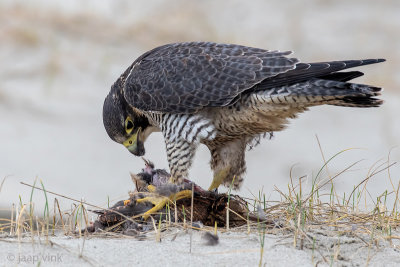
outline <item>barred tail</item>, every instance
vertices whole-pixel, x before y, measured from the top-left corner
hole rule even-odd
[[[264,102],[266,100],[275,104],[290,104],[293,106],[311,106],[327,104],[331,105],[351,107],[375,107],[380,106],[384,101],[375,97],[379,96],[382,90],[381,88],[367,85],[330,80],[320,79],[315,78],[308,81],[272,89],[262,92],[257,93],[258,98],[263,98]],[[344,75],[335,77],[339,80],[348,80]],[[356,73],[352,73],[353,77]]]

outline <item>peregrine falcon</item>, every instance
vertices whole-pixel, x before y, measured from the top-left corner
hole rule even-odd
[[[310,107],[324,104],[348,107],[376,107],[382,104],[382,100],[375,98],[380,94],[381,88],[348,82],[364,74],[359,71],[342,71],[346,69],[386,61],[381,59],[350,60],[312,63],[301,63],[297,58],[289,57],[290,51],[281,52],[232,44],[223,44],[207,42],[188,42],[163,45],[146,52],[134,61],[112,86],[103,106],[103,121],[106,130],[111,139],[123,145],[137,157],[145,154],[144,143],[150,133],[160,131],[164,137],[171,176],[171,182],[181,184],[187,177],[197,146],[204,143],[211,152],[211,165],[214,175],[210,190],[217,188],[220,184],[229,185],[233,182],[234,188],[239,188],[242,183],[245,170],[245,150],[265,134],[283,130],[288,123],[288,118],[293,118]]]

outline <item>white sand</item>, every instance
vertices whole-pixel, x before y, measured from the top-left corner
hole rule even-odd
[[[32,245],[29,238],[24,238],[20,244],[16,239],[0,239],[0,265],[13,266],[19,261],[24,266],[43,255],[41,266],[110,266],[114,265],[119,266],[257,266],[260,258],[260,244],[258,235],[234,232],[221,234],[219,244],[215,246],[206,246],[201,232],[193,232],[192,253],[189,252],[190,246],[190,235],[181,231],[174,241],[172,241],[173,235],[163,237],[161,243],[151,240],[140,241],[134,238],[106,238],[92,237],[85,240],[81,239],[61,236],[51,238],[53,245]],[[357,238],[344,236],[331,238],[319,234],[316,239],[316,245],[329,262],[335,256],[334,266],[365,266],[369,261],[369,266],[398,266],[400,262],[400,242],[394,243],[391,247],[388,242],[380,242],[377,248],[374,244],[369,248]],[[321,266],[330,266],[324,263],[316,250],[312,251],[312,244],[305,242],[303,250],[293,248],[293,239],[289,237],[285,239],[281,236],[267,235],[265,241],[265,249],[262,262],[268,266],[312,266],[317,263]],[[83,257],[79,257],[81,250]]]

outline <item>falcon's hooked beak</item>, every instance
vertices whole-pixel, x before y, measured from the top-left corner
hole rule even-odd
[[[133,154],[137,156],[143,156],[145,153],[143,142],[139,139],[142,129],[140,126],[136,132],[137,133],[132,134],[128,139],[123,142],[123,145]]]

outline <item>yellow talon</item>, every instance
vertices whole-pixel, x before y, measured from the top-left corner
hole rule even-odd
[[[140,199],[137,200],[137,203],[148,202],[152,203],[155,206],[143,214],[143,218],[146,220],[150,215],[155,213],[162,209],[168,202],[173,203],[173,201],[175,201],[186,198],[190,198],[192,195],[192,191],[190,190],[182,190],[182,191],[172,194],[168,197],[158,195],[150,196]]]
[[[219,187],[223,182],[227,176],[230,170],[230,166],[228,166],[225,168],[220,170],[214,174],[213,180],[208,190],[210,191]]]
[[[145,197],[147,198],[139,199],[141,200],[137,202],[142,202],[146,201],[150,202],[155,205],[154,207],[147,211],[143,214],[143,219],[146,220],[150,215],[155,213],[162,209],[169,201],[170,200],[166,197]]]
[[[190,190],[183,190],[181,191],[171,195],[169,199],[172,201],[173,200],[175,201],[186,198],[190,198],[192,195],[192,191]]]

